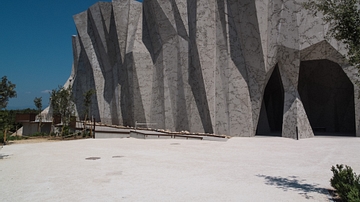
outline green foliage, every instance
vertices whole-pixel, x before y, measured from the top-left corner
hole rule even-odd
[[[42,136],[40,137],[47,136],[48,136],[48,134],[43,132],[37,132],[35,133],[30,135],[30,136],[37,137]]]
[[[58,89],[53,89],[51,93],[50,94],[50,102],[54,114],[64,115],[70,117],[72,114],[74,108],[73,104],[73,100],[72,89],[70,85],[68,88],[60,87],[59,85]]]
[[[4,142],[4,134],[1,130],[0,133],[0,144],[4,144],[5,140]]]
[[[71,134],[70,129],[68,125],[67,125],[63,127],[62,132],[62,136],[69,136]]]
[[[6,107],[8,103],[9,98],[17,97],[15,96],[17,95],[15,90],[16,86],[17,85],[13,84],[9,81],[8,80],[6,76],[3,76],[0,85],[0,109],[6,108]]]
[[[89,131],[83,131],[82,136],[83,138],[87,138],[92,136],[91,135]]]
[[[316,17],[318,11],[324,15],[322,19],[326,22],[330,24],[329,35],[340,41],[344,43],[348,51],[349,62],[353,65],[360,69],[360,13],[359,0],[311,0],[304,4],[305,8],[311,10]]]
[[[20,136],[9,136],[9,134],[7,134],[7,141],[12,141],[17,140],[28,139],[28,137]],[[4,144],[4,133],[2,132],[0,132],[0,144]]]
[[[53,136],[54,137],[58,135],[54,132],[52,132],[48,135],[51,136]]]
[[[21,113],[19,114],[28,113],[33,113],[37,111],[29,108],[28,109],[16,110],[0,110],[0,143],[4,143],[4,132],[6,128],[8,130],[7,135],[7,140],[9,141],[19,139],[23,139],[23,138],[16,136],[18,137],[11,137],[10,135],[18,129],[22,127],[22,124],[20,123],[16,123],[16,114]]]
[[[85,109],[84,115],[85,119],[89,117],[90,113],[91,99],[92,95],[96,93],[97,92],[93,89],[91,89],[89,90],[83,94],[84,98],[84,109],[85,107],[84,111]]]
[[[330,181],[332,187],[335,188],[342,200],[352,202],[360,202],[360,175],[355,175],[357,174],[353,171],[351,167],[346,165],[336,165],[336,167],[332,166],[331,171],[333,172],[333,176]]]
[[[35,97],[34,102],[34,104],[38,111],[38,113],[40,113],[42,109],[42,97]]]
[[[41,113],[42,109],[42,97],[35,97],[34,102],[35,105],[38,111],[37,113],[38,115],[39,120],[38,131],[39,132],[41,131],[42,123],[42,117]]]
[[[15,110],[0,110],[0,131],[3,131],[6,127],[9,131],[13,131],[13,132],[22,127],[22,124],[20,123],[16,123],[16,114],[31,113],[36,113],[36,110],[27,108],[29,109]]]
[[[19,140],[28,139],[28,137],[20,136],[11,136],[6,139],[9,141]]]
[[[7,128],[9,129],[9,128],[12,122],[14,122],[16,121],[12,119],[16,117],[13,117],[11,116],[8,110],[1,110],[0,113],[0,131],[4,131],[6,127]]]
[[[73,99],[72,88],[70,85],[68,88],[60,87],[57,88],[59,89],[54,89],[50,94],[50,104],[52,108],[54,116],[55,115],[60,115],[63,125],[63,127],[61,131],[61,135],[63,136],[68,134],[68,130],[67,129],[71,118],[74,114],[75,109],[74,106]]]

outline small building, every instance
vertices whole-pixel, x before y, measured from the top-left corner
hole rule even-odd
[[[24,114],[16,114],[16,122],[21,123],[22,123],[23,127],[23,130],[22,135],[27,136],[31,135],[38,132],[47,133],[47,134],[50,133],[51,129],[52,121],[46,120],[42,120],[41,123],[40,131],[38,131],[39,129],[40,120],[38,118],[37,114],[33,113],[28,113]]]

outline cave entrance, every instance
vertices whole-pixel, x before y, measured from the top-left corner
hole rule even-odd
[[[300,67],[298,91],[303,104],[311,126],[315,135],[355,136],[355,115],[354,92],[354,86],[340,66],[336,63],[328,60],[314,60],[310,61],[302,61]]]
[[[281,136],[283,120],[284,96],[284,90],[279,70],[278,65],[276,65],[268,82],[265,89],[263,100],[260,112],[259,120],[257,128],[256,135],[277,136]]]

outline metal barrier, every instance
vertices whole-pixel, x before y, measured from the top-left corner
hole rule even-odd
[[[145,123],[137,122],[136,120],[135,125],[135,131],[138,127],[139,126],[146,126],[146,128],[149,128],[149,125],[157,126],[157,123],[149,123],[143,122]]]

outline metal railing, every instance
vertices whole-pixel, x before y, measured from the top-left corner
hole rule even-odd
[[[137,126],[146,126],[146,128],[151,128],[148,126],[157,126],[157,123],[153,123],[139,122],[136,121],[135,124],[135,130],[140,127]]]

